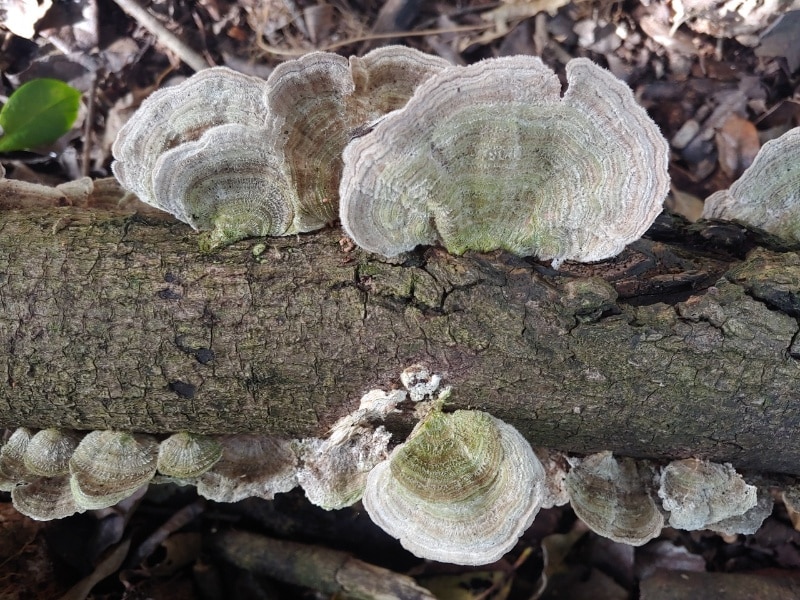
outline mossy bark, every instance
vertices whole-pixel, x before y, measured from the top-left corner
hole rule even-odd
[[[569,266],[557,273],[543,264],[498,253],[455,257],[434,248],[392,262],[343,246],[337,229],[290,238],[241,242],[214,254],[199,253],[196,233],[176,222],[69,208],[0,212],[0,426],[107,428],[152,432],[279,432],[294,436],[322,435],[337,418],[355,409],[363,392],[378,386],[399,386],[398,373],[413,363],[424,363],[453,385],[452,407],[482,409],[514,425],[535,445],[585,452],[609,449],[624,455],[673,458],[693,455],[734,463],[737,467],[800,474],[800,364],[796,344],[800,306],[800,254],[755,248],[744,261],[644,239],[616,260],[593,266]]]

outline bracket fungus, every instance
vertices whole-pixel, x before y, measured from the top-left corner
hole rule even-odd
[[[150,95],[119,132],[112,148],[115,161],[112,165],[113,173],[124,187],[138,196],[140,200],[175,215],[179,219],[190,224],[190,212],[180,199],[157,194],[155,184],[160,174],[160,163],[162,156],[186,143],[196,141],[208,130],[219,125],[234,123],[253,128],[263,127],[267,112],[264,80],[241,74],[224,67],[218,67],[201,71],[180,84],[159,90]]]
[[[417,556],[455,564],[478,565],[496,561],[512,548],[519,537],[532,522],[539,509],[543,494],[544,469],[526,440],[512,427],[486,413],[460,410],[447,415],[436,408],[416,426],[407,441],[393,450],[388,461],[380,463],[370,472],[362,501],[372,520]]]
[[[649,490],[652,474],[648,465],[630,458],[616,459],[611,452],[601,452],[577,461],[567,475],[565,482],[572,506],[576,514],[593,531],[616,542],[639,546],[658,536],[663,528],[664,520]]]
[[[50,428],[38,432],[32,436],[24,452],[23,459],[26,470],[33,475],[45,477],[52,477],[69,474],[69,461],[81,439],[76,432],[54,428]]]
[[[85,509],[77,504],[70,483],[70,475],[61,475],[54,477],[38,477],[14,487],[11,492],[13,505],[21,513],[35,520],[50,520],[63,518],[77,513],[84,512]]]
[[[219,502],[235,502],[248,497],[273,498],[274,494],[288,491],[296,487],[297,458],[289,440],[273,436],[241,434],[224,436],[218,439],[222,449],[222,457],[213,467],[198,477],[195,483],[199,494],[208,499]]]
[[[21,427],[16,429],[5,443],[0,450],[0,491],[11,491],[17,483],[24,481],[28,474],[24,462],[24,456],[33,434],[28,428]]]
[[[420,85],[405,107],[386,116],[366,134],[353,140],[344,151],[340,214],[345,231],[362,248],[391,257],[420,245],[440,243],[453,253],[501,249],[554,261],[555,267],[564,260],[593,261],[613,256],[642,235],[661,211],[668,188],[668,145],[626,84],[587,59],[573,59],[566,67],[569,86],[562,98],[558,77],[536,57],[518,56],[486,60],[466,67],[447,67]]]
[[[163,475],[180,479],[188,479],[200,476],[220,460],[223,453],[223,446],[212,437],[184,432],[180,432],[170,436],[161,442],[159,446],[157,462],[157,471]]]
[[[746,483],[730,464],[719,464],[697,459],[684,459],[671,462],[662,469],[658,494],[662,501],[663,508],[670,512],[669,525],[676,528],[688,530],[696,530],[705,528],[716,522],[743,514],[757,504],[756,487]]]
[[[708,219],[720,219],[736,221],[745,225],[758,228],[794,243],[800,243],[800,127],[796,127],[779,137],[764,144],[753,162],[729,189],[717,192],[706,198],[702,217]]]
[[[445,60],[395,45],[349,60],[333,53],[317,52],[279,65],[265,81],[222,67],[204,70],[178,85],[152,94],[120,131],[111,151],[116,160],[111,168],[123,186],[147,203],[169,212],[197,230],[210,230],[209,245],[214,248],[249,236],[288,235],[318,229],[335,220],[338,213],[338,188],[342,164],[341,153],[354,132],[378,116],[402,106],[419,83],[448,64]]]
[[[114,431],[91,431],[80,442],[69,460],[70,476],[70,484],[76,504],[85,509],[95,509],[109,507],[130,496],[139,488],[149,483],[156,471],[158,444],[153,436]]]

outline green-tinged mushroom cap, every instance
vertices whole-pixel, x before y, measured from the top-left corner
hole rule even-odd
[[[405,444],[398,446],[387,461],[376,466],[369,474],[363,502],[372,520],[391,535],[398,538],[405,548],[420,557],[458,564],[479,565],[496,561],[512,548],[538,512],[543,495],[544,470],[526,440],[512,427],[485,413],[477,411],[458,411],[446,415],[436,409],[422,421]]]
[[[668,190],[668,145],[626,84],[586,59],[575,59],[567,65],[568,90],[561,98],[558,77],[536,57],[518,56],[488,60],[466,67],[449,67],[422,83],[404,109],[391,113],[368,133],[353,140],[344,151],[340,214],[345,230],[357,244],[370,251],[391,257],[422,244],[441,244],[453,253],[500,249],[544,259],[590,261],[611,257],[642,235],[662,209],[662,202]]]

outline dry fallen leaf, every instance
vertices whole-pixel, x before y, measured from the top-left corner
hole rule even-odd
[[[732,179],[738,177],[753,161],[760,148],[760,143],[757,130],[752,122],[735,114],[730,114],[716,133],[715,139],[719,157],[720,167],[725,174]]]

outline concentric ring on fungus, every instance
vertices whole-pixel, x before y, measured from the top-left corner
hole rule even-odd
[[[512,427],[486,413],[475,411],[457,411],[448,415],[435,410],[417,426],[407,442],[395,448],[389,459],[378,465],[370,472],[362,501],[372,520],[389,534],[399,539],[404,548],[420,557],[457,564],[478,565],[496,561],[512,548],[538,512],[543,495],[544,470],[526,440]]]
[[[466,67],[449,67],[423,82],[403,109],[391,113],[366,134],[353,140],[345,149],[340,198],[340,216],[346,232],[361,248],[390,257],[424,244],[441,244],[450,252],[503,250],[553,261],[555,266],[564,260],[595,261],[613,256],[644,233],[661,211],[668,188],[668,146],[655,124],[637,103],[627,85],[587,59],[572,59],[566,68],[569,87],[561,98],[559,78],[536,57],[518,56],[486,60]]]

